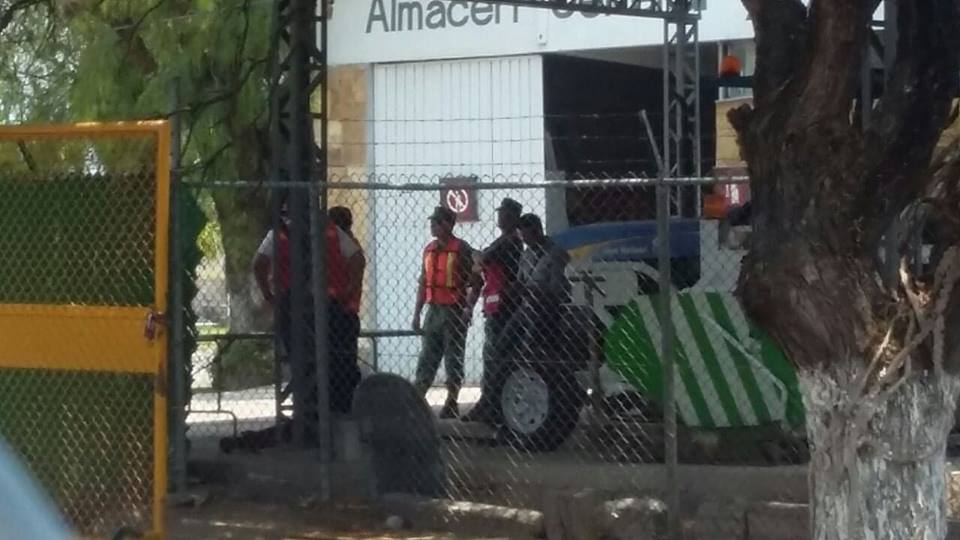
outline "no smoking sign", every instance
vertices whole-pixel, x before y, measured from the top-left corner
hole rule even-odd
[[[458,188],[454,188],[447,191],[445,201],[448,208],[458,214],[465,212],[470,206],[470,194],[466,189]]]
[[[459,177],[448,177],[441,180],[441,205],[455,213],[459,222],[478,221],[477,194],[476,184],[478,179],[474,176],[461,176]]]

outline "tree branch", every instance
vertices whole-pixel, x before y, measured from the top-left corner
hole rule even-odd
[[[36,162],[25,141],[23,140],[17,140],[17,146],[18,150],[24,162],[32,173],[37,171]]]
[[[864,163],[871,167],[858,198],[869,229],[866,239],[868,244],[877,242],[894,218],[912,201],[923,194],[935,180],[927,168],[936,146],[954,114],[952,103],[957,91],[960,62],[956,53],[960,46],[960,3],[956,0],[932,0],[925,2],[901,2],[899,6],[897,55],[887,90],[880,100],[875,121],[866,136]]]
[[[754,75],[754,98],[756,103],[760,105],[775,97],[779,91],[794,75],[808,53],[807,47],[808,29],[807,9],[800,0],[741,0],[753,22],[757,54],[757,63]]]
[[[148,17],[162,6],[166,0],[158,0],[155,4],[148,8],[136,21],[130,29],[126,38],[127,44],[124,54],[119,63],[119,69],[123,69],[127,59],[133,50],[134,44],[138,43],[142,49],[146,49],[138,35],[139,30]]]
[[[246,48],[250,27],[251,20],[249,11],[250,5],[250,0],[244,0],[242,8],[243,24],[243,28],[240,39],[237,43],[237,52],[234,59],[234,70],[238,73],[241,69],[243,60],[244,52]]]

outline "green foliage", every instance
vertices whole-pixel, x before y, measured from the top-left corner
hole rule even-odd
[[[233,343],[222,355],[221,372],[215,374],[213,383],[215,388],[224,391],[232,391],[269,385],[273,384],[273,342],[269,340],[246,340]]]
[[[208,191],[203,190],[197,193],[195,200],[199,211],[203,213],[206,219],[206,226],[202,229],[197,238],[197,244],[198,248],[205,258],[212,260],[217,260],[224,252],[221,227],[217,215],[213,199]]]
[[[42,5],[26,9],[0,36],[0,57],[14,61],[0,65],[0,115],[14,122],[45,122],[134,119],[164,117],[171,113],[173,87],[178,87],[186,132],[182,164],[192,178],[227,179],[257,168],[259,156],[235,143],[264,125],[267,110],[269,34],[270,3],[256,0],[108,0],[71,3],[71,9],[52,12]]]
[[[267,112],[270,1],[257,0],[80,0],[26,7],[0,35],[0,121],[7,123],[47,123],[168,117],[173,110],[172,89],[177,88],[183,128],[181,169],[186,180],[257,179],[265,154],[259,143]],[[95,212],[118,207],[130,194],[127,187],[104,181],[111,173],[144,171],[152,167],[149,150],[114,142],[84,142],[57,145],[27,144],[28,153],[16,144],[0,144],[0,170],[13,177],[30,174],[32,162],[42,165],[49,178],[32,187],[37,207],[13,206],[29,194],[21,183],[0,181],[0,240],[8,243],[3,253],[23,252],[24,260],[9,256],[0,259],[0,301],[99,301],[112,297],[123,303],[149,303],[153,276],[144,241],[122,236],[142,231],[152,209],[127,209],[105,236],[97,237],[94,228],[119,212]],[[238,205],[226,194],[219,194],[215,213],[213,198],[185,191],[180,201],[185,315],[188,326],[186,356],[195,349],[196,317],[190,306],[196,295],[195,276],[202,257],[222,250],[220,224],[210,219],[236,212],[228,223],[241,223],[240,235],[262,234],[257,215],[262,196],[237,195]],[[70,414],[85,422],[63,436],[90,450],[73,454],[73,470],[98,471],[95,463],[114,463],[113,455],[96,454],[97,445],[87,439],[105,434],[119,443],[129,443],[129,428],[100,409],[102,403],[124,412],[122,404],[107,400],[90,402],[101,374],[78,377]],[[59,390],[51,387],[49,392],[34,391],[34,402],[0,411],[0,431],[24,452],[29,442],[17,429],[27,405],[40,412],[44,422],[73,421],[55,413]],[[31,450],[34,468],[60,465],[66,459],[54,443],[63,440],[51,424],[36,427],[53,442]],[[106,273],[82,254],[105,249],[108,243],[117,251],[113,257],[130,261]],[[0,373],[0,399],[9,404],[20,383],[14,374]],[[256,358],[238,370],[260,372],[263,353],[245,354],[240,346],[235,358]],[[61,495],[64,478],[40,474],[45,484]],[[128,418],[140,428],[149,425],[143,409]],[[151,403],[141,388],[138,395],[140,405]],[[117,475],[126,462],[115,459]],[[91,477],[72,485],[90,486]],[[41,285],[23,287],[24,278]],[[87,197],[77,209],[78,197]],[[237,238],[237,231],[223,232]]]

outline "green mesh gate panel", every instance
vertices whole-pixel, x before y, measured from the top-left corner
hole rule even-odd
[[[162,528],[160,508],[165,487],[165,448],[165,385],[161,386],[165,349],[162,327],[154,337],[144,334],[148,315],[162,308],[165,292],[166,201],[158,205],[158,194],[166,194],[167,175],[156,173],[166,166],[166,124],[144,122],[126,130],[110,131],[120,124],[93,129],[60,128],[62,133],[26,130],[25,139],[38,138],[27,150],[45,158],[30,168],[8,167],[0,173],[0,436],[14,449],[57,505],[70,526],[82,536],[102,537],[126,525],[156,536]],[[0,159],[11,135],[0,127]],[[80,160],[76,159],[76,138],[88,141]],[[122,147],[127,159],[107,159]]]

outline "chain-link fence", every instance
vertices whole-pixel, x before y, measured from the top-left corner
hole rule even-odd
[[[12,448],[58,506],[69,525],[80,535],[105,536],[127,526],[145,533],[162,531],[166,481],[166,416],[164,372],[166,349],[161,319],[166,303],[167,219],[169,132],[165,122],[51,127],[0,127],[0,310],[0,397],[0,437]]]
[[[743,497],[796,500],[803,496],[782,485],[747,486],[760,476],[783,476],[800,485],[790,466],[806,462],[802,407],[793,370],[776,345],[748,320],[734,295],[750,216],[744,179],[657,180],[649,178],[588,178],[558,181],[535,175],[483,177],[451,176],[356,175],[331,179],[326,191],[327,213],[334,234],[314,235],[326,248],[332,422],[358,421],[373,454],[390,447],[392,472],[375,463],[379,494],[401,488],[460,500],[541,509],[548,494],[587,487],[609,500],[646,495],[663,498],[674,488],[683,491],[682,510],[690,514],[707,498],[723,502]],[[238,182],[192,186],[208,213],[193,309],[199,315],[189,433],[195,444],[218,444],[222,451],[258,450],[284,440],[277,419],[292,412],[292,397],[283,391],[294,369],[287,338],[274,339],[273,313],[281,313],[285,250],[263,239],[288,234],[288,193],[309,188],[285,185],[282,190]],[[258,231],[233,229],[245,239],[228,237],[229,217],[216,215],[228,197],[273,200],[274,216],[262,202]],[[698,191],[703,204],[698,217],[684,218],[657,211],[657,185],[665,194]],[[728,485],[704,485],[694,479],[702,466],[719,466],[706,476],[731,474]],[[391,373],[411,383],[406,389],[386,390],[373,374]],[[664,422],[671,364],[677,428]],[[682,475],[664,452],[674,436]],[[353,409],[332,403],[357,389]],[[409,469],[396,452],[418,454]],[[669,310],[659,293],[670,284]],[[668,340],[672,361],[663,361]],[[358,388],[354,364],[364,377]],[[385,399],[374,407],[364,400]]]

